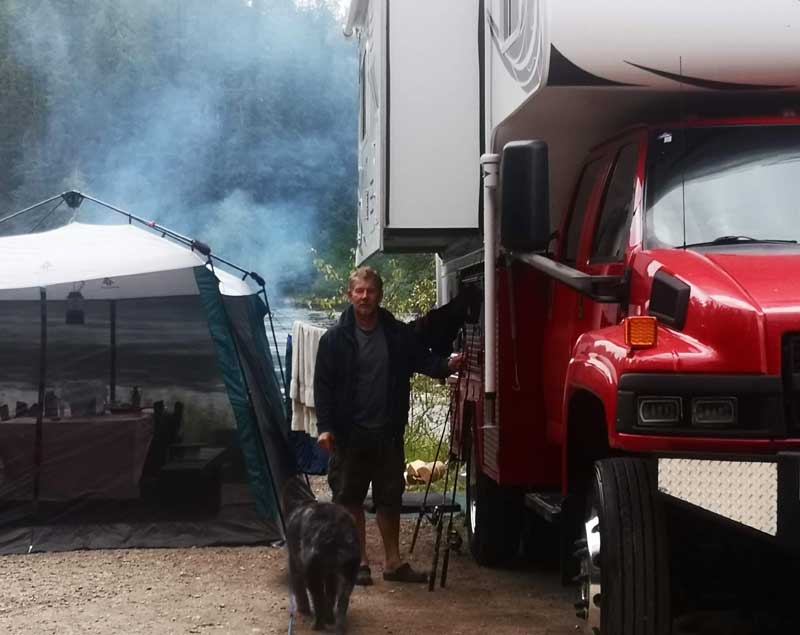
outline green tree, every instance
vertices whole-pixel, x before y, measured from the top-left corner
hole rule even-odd
[[[435,266],[433,256],[425,255],[407,255],[378,255],[371,258],[368,264],[380,273],[384,284],[384,293],[383,306],[399,317],[406,319],[420,316],[435,306],[436,298]],[[315,292],[304,299],[310,308],[325,310],[332,315],[346,307],[346,299],[349,277],[355,267],[354,262],[355,249],[349,248],[348,257],[329,261],[315,254],[314,264],[321,277],[322,282],[315,287]]]

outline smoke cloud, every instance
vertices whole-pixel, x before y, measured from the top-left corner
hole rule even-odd
[[[295,282],[310,271],[309,249],[323,235],[328,213],[353,203],[356,178],[356,46],[341,35],[341,3],[282,0],[116,0],[8,0],[0,10],[0,46],[7,60],[3,74],[5,110],[16,113],[1,126],[0,156],[11,169],[3,184],[1,216],[68,189],[77,189],[210,244],[215,253],[264,275],[270,283]],[[84,204],[77,218],[87,222],[120,222]],[[71,214],[63,205],[40,228],[66,223]]]

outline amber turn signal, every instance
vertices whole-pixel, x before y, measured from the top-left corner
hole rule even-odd
[[[656,346],[657,340],[657,318],[650,316],[634,316],[626,318],[623,322],[624,326],[625,344],[631,348],[648,348]]]

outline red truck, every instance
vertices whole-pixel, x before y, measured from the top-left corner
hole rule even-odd
[[[630,2],[482,2],[433,0],[421,8],[394,1],[353,0],[345,31],[359,34],[361,80],[358,259],[379,251],[435,251],[442,301],[467,284],[479,284],[484,291],[484,319],[469,328],[461,343],[471,362],[462,376],[453,424],[454,453],[468,463],[467,530],[472,555],[482,564],[498,564],[517,555],[524,526],[534,543],[558,528],[563,576],[579,581],[578,611],[586,632],[619,635],[672,633],[673,616],[685,608],[702,565],[685,548],[702,536],[793,550],[800,546],[800,131],[798,84],[800,4],[785,3],[760,12],[749,2],[695,6],[690,20],[673,2],[658,0],[632,12]]]

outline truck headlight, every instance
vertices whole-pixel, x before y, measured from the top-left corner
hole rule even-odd
[[[737,400],[733,397],[704,397],[692,399],[692,425],[697,427],[720,428],[732,426],[736,424],[737,416]]]
[[[682,402],[680,397],[640,397],[638,400],[638,422],[640,426],[647,427],[665,427],[678,425],[682,417]]]

